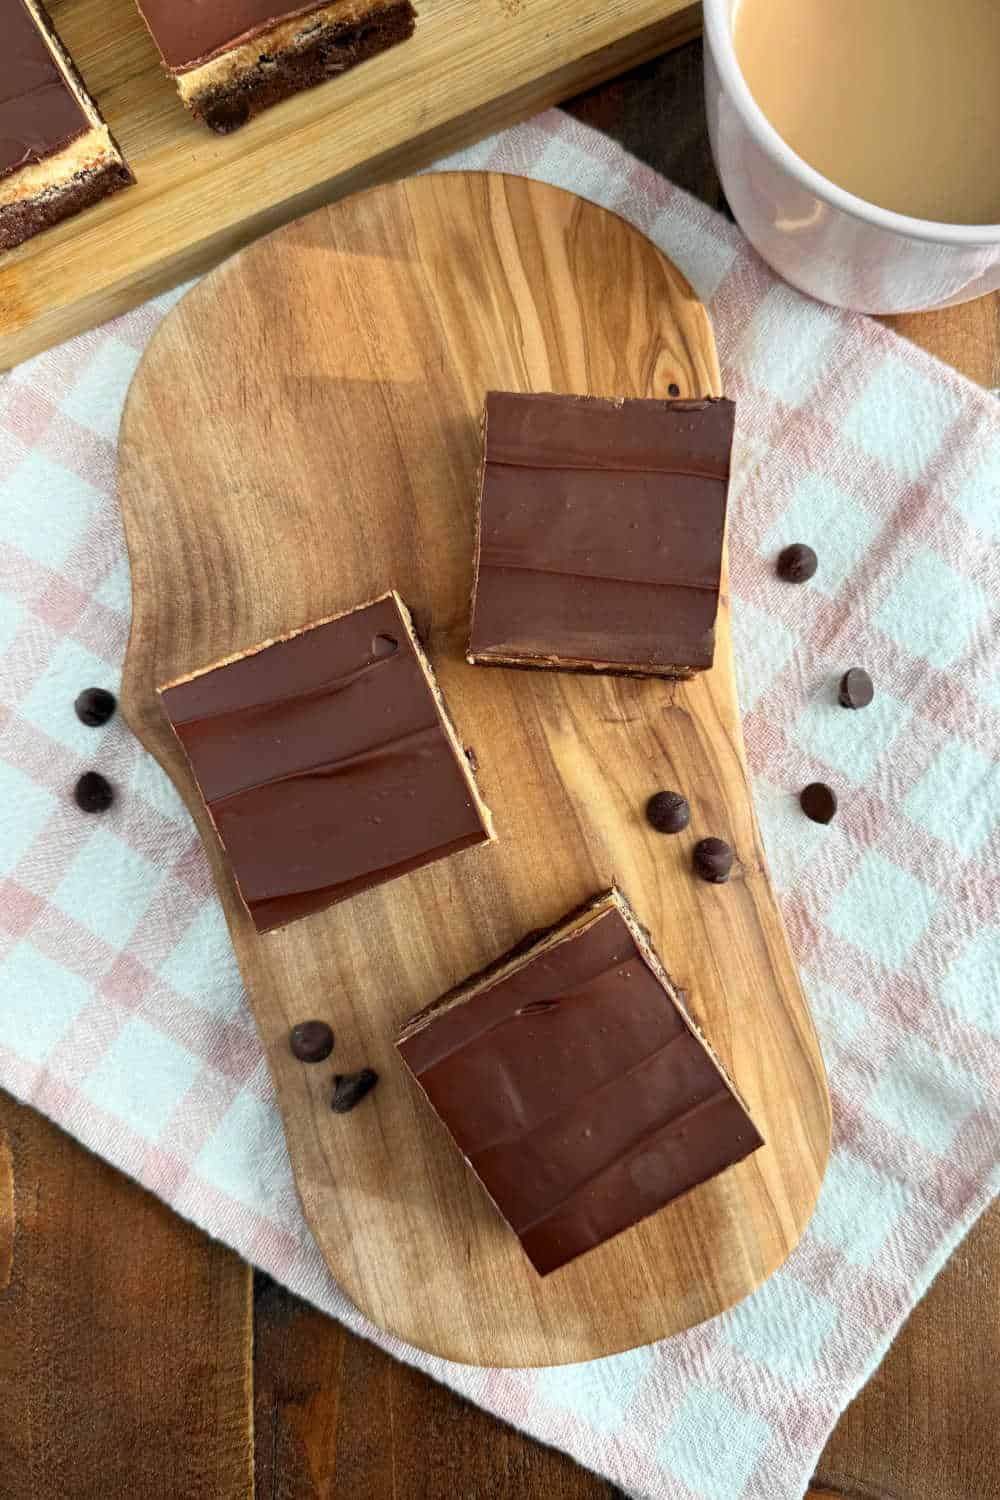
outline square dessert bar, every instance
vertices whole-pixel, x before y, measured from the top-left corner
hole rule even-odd
[[[219,133],[230,132],[267,107],[334,76],[411,36],[416,15],[410,0],[334,0],[330,3],[292,4],[278,0],[136,0],[141,13],[184,102],[191,112]]]
[[[395,592],[236,655],[159,689],[160,702],[183,748],[232,869],[238,891],[258,931],[269,931],[494,836],[492,823],[404,603]]]
[[[690,1017],[624,897],[613,889],[467,981],[407,1024],[396,1045],[408,1067],[540,1274],[545,1275],[616,1235],[759,1148],[763,1142],[741,1098]]]
[[[0,0],[0,250],[12,249],[35,234],[67,218],[131,183],[134,178],[39,0]]]
[[[476,664],[684,678],[712,666],[734,423],[734,406],[729,400],[608,400],[589,397],[491,392],[486,396],[469,661]]]

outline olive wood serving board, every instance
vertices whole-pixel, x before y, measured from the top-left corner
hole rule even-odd
[[[720,376],[708,316],[681,275],[648,240],[613,214],[538,182],[486,174],[442,174],[378,188],[289,225],[221,266],[177,304],[149,345],[129,395],[120,440],[120,491],[132,568],[134,612],[122,702],[129,724],[179,786],[204,837],[278,1095],[303,1209],[336,1278],[374,1324],[457,1362],[525,1366],[596,1358],[686,1329],[746,1296],[785,1260],[813,1209],[829,1150],[830,1114],[824,1067],[768,876],[750,793],[734,686],[728,599],[722,595],[715,669],[687,684],[469,667],[465,660],[481,401],[487,387],[643,396],[719,394]],[[401,1023],[456,982],[614,881],[618,880],[750,1105],[768,1144],[751,1158],[548,1278],[539,1278],[399,1062],[392,1042]],[[156,686],[224,655],[379,594],[394,585],[410,605],[497,826],[499,843],[466,851],[265,937],[254,933],[154,692]],[[647,796],[663,787],[682,789],[693,807],[690,830],[672,839],[652,832],[642,817]],[[716,888],[692,877],[691,845],[707,833],[729,839],[739,858],[730,883]],[[289,1053],[289,1026],[310,1016],[330,1020],[338,1043],[329,1063],[306,1067]],[[380,1071],[381,1084],[351,1115],[330,1112],[331,1074],[368,1065]]]

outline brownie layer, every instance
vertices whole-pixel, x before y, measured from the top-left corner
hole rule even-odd
[[[0,251],[13,249],[38,233],[61,222],[94,205],[134,181],[131,171],[113,145],[107,159],[74,171],[66,180],[53,182],[31,193],[0,204]]]

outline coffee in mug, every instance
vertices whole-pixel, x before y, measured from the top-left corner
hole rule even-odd
[[[733,38],[738,63],[756,103],[792,150],[833,183],[879,207],[925,220],[968,225],[1000,223],[1000,0],[737,0]]]

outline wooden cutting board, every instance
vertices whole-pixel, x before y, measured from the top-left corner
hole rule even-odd
[[[149,346],[129,394],[120,441],[120,489],[133,576],[134,614],[122,702],[129,723],[179,786],[203,832],[278,1093],[304,1211],[338,1281],[372,1321],[420,1347],[456,1360],[509,1366],[584,1360],[689,1328],[746,1295],[786,1258],[809,1219],[829,1152],[830,1112],[823,1064],[770,885],[752,806],[735,695],[727,598],[722,601],[715,669],[688,685],[474,668],[464,661],[481,400],[486,387],[653,396],[719,393],[720,377],[708,317],[680,274],[643,236],[612,214],[544,184],[492,175],[455,174],[403,181],[325,209],[251,247],[197,286],[168,317]],[[768,1144],[746,1162],[549,1278],[539,1279],[397,1060],[392,1042],[400,1022],[455,983],[616,878],[752,1107]],[[264,938],[252,931],[153,690],[158,683],[289,628],[372,597],[393,584],[410,604],[498,827],[499,844],[465,852]],[[690,875],[691,844],[708,833],[729,839],[740,860],[729,885],[710,887]],[[313,1015],[330,1020],[338,1039],[331,1063],[307,1068],[289,1054],[288,1027]],[[641,810],[659,787],[680,788],[692,802],[692,828],[676,839],[651,833]],[[329,1110],[331,1074],[369,1064],[383,1075],[378,1088],[352,1115]]]
[[[700,29],[701,6],[686,0],[417,0],[419,18],[415,38],[340,78],[285,102],[226,139],[188,118],[132,0],[49,0],[49,10],[135,171],[138,185],[0,259],[0,370],[113,316],[218,261],[265,231],[349,192],[406,173],[688,39]]]

